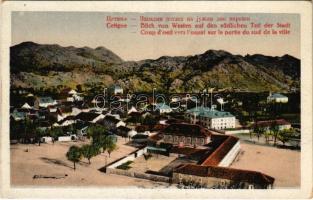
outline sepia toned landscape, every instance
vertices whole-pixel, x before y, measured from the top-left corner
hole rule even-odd
[[[231,39],[235,45],[226,46],[225,41],[208,37],[199,49],[193,42],[199,41],[194,38],[176,40],[186,45],[178,45],[172,48],[163,45],[174,41],[166,37],[158,42],[152,38],[137,40],[141,47],[136,49],[127,42],[121,47],[119,42],[111,40],[112,36],[122,34],[130,38],[140,38],[133,32],[104,32],[108,38],[99,38],[99,44],[93,42],[91,47],[83,45],[82,41],[69,45],[58,40],[55,31],[41,21],[34,20],[36,15],[54,21],[56,16],[67,16],[74,24],[79,25],[76,14],[53,13],[41,14],[35,13],[14,13],[13,18],[13,26],[22,30],[24,17],[34,26],[42,26],[50,37],[45,40],[34,37],[36,33],[26,36],[15,33],[10,51],[10,179],[12,187],[48,186],[61,187],[78,186],[192,189],[266,189],[299,188],[301,180],[300,166],[301,150],[301,128],[300,83],[301,61],[297,56],[298,34],[297,15],[285,14],[272,15],[271,22],[287,17],[292,25],[279,23],[279,28],[288,28],[287,38],[297,38],[291,41],[294,49],[285,48],[286,52],[276,48],[281,39],[270,36],[254,41],[263,48],[252,49],[251,40],[240,36]],[[154,19],[149,14],[147,18],[137,18],[139,13],[125,14],[117,13],[118,17],[105,17],[112,23],[117,19],[127,24],[127,19],[140,20],[161,19],[158,13]],[[270,16],[266,14],[249,14],[245,17],[218,16],[210,13],[212,20],[252,20]],[[66,23],[62,21],[56,23],[74,36],[82,29],[69,30]],[[193,49],[193,54],[177,53],[177,49],[188,49]],[[121,54],[127,50],[130,58],[140,57],[142,59],[123,59]],[[198,20],[206,19],[189,13],[188,21],[193,17]],[[103,13],[89,16],[102,20]],[[167,16],[168,20],[181,19]],[[169,53],[160,56],[163,50]],[[147,55],[154,51],[153,57]],[[86,34],[77,34],[84,38]],[[218,42],[211,46],[211,41]]]

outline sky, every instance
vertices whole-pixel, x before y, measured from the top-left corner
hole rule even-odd
[[[27,41],[31,41],[42,44],[58,44],[62,46],[69,46],[82,47],[87,46],[93,48],[103,46],[109,49],[125,60],[130,60],[155,59],[164,56],[184,56],[200,54],[210,49],[220,50],[224,50],[234,54],[246,55],[247,54],[261,54],[273,56],[281,56],[287,54],[300,58],[300,16],[296,14],[271,14],[209,13],[118,13],[96,12],[12,12],[12,46]],[[156,36],[156,37],[140,35],[136,27],[131,27],[128,29],[106,29],[106,16],[121,16],[138,19],[141,15],[154,17],[163,16],[189,16],[224,17],[237,16],[250,17],[250,22],[275,23],[290,23],[290,35],[250,36]]]

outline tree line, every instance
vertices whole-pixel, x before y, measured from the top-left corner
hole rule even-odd
[[[94,125],[89,127],[87,132],[87,136],[91,138],[91,140],[90,144],[86,144],[80,147],[79,147],[75,145],[71,146],[66,154],[66,156],[68,160],[73,162],[73,167],[75,171],[76,167],[76,163],[80,161],[83,157],[87,159],[89,164],[91,164],[91,159],[99,154],[107,152],[110,158],[110,156],[113,151],[117,149],[116,141],[115,137],[114,137],[108,133],[108,132],[103,126],[99,125]]]

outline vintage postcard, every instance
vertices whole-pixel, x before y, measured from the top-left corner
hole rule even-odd
[[[2,2],[1,49],[1,187],[2,197],[58,197],[147,198],[311,198],[312,189],[312,7],[310,2],[152,2],[19,2]]]

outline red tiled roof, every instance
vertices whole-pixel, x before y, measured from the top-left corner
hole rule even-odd
[[[71,113],[72,111],[72,107],[68,106],[61,106],[58,108],[56,108],[60,111],[58,112],[65,113]]]
[[[273,184],[275,179],[272,177],[257,171],[245,170],[238,169],[225,167],[210,166],[206,166],[191,164],[186,164],[174,169],[173,173],[177,173],[206,177],[212,177],[231,180],[234,181],[243,182],[254,183],[258,184],[263,185]]]
[[[225,139],[211,155],[204,160],[201,165],[204,166],[212,165],[213,166],[217,166],[227,154],[233,147],[237,142],[239,139],[235,137],[231,136],[225,136],[226,139]]]
[[[156,134],[149,137],[149,139],[153,141],[158,141],[162,139],[163,138],[162,134]]]
[[[68,93],[73,89],[69,88],[66,88],[64,89],[59,93],[65,94],[64,93],[68,94],[66,93]]]
[[[186,147],[174,147],[171,149],[171,153],[181,154],[189,156],[189,155],[196,154],[204,154],[209,150],[207,149],[201,149]]]
[[[168,125],[163,131],[162,129],[162,133],[165,134],[188,136],[205,137],[207,137],[211,135],[211,132],[205,128],[201,126],[195,124],[181,123],[175,123]]]

